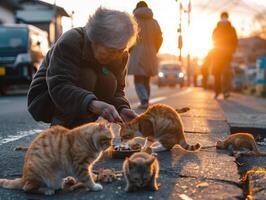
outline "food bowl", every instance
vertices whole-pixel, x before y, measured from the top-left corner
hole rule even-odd
[[[141,148],[141,145],[137,144],[135,144],[131,146],[130,145],[126,143],[126,144],[113,145],[110,149],[108,153],[111,158],[119,159],[123,159],[127,157],[129,157],[133,154],[137,152],[140,152]]]

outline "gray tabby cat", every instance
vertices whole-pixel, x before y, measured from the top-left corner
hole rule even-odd
[[[133,192],[142,189],[157,191],[158,189],[157,179],[159,175],[159,164],[157,159],[155,155],[144,152],[137,152],[132,155],[128,158],[126,158],[123,164],[123,170],[126,182],[126,186],[125,191],[129,192]]]

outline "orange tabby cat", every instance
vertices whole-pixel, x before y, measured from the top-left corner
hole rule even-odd
[[[254,138],[253,135],[252,135],[248,133],[236,133],[231,135],[230,135],[222,141],[220,140],[217,141],[216,146],[217,149],[227,149],[231,147],[234,150],[242,150],[246,149],[250,151],[248,152],[243,154],[251,155],[264,156],[266,156],[266,153],[262,152],[260,152],[257,146]]]
[[[152,145],[153,152],[156,152],[166,150],[170,150],[174,145],[178,144],[187,151],[195,151],[200,149],[200,144],[192,145],[187,144],[184,134],[184,130],[182,122],[180,117],[178,113],[174,109],[169,106],[162,104],[156,104],[151,106],[143,113],[131,121],[127,124],[121,126],[120,133],[122,140],[132,139],[136,133],[139,132],[145,137],[153,137],[158,141],[160,145]]]
[[[144,152],[137,152],[130,156],[130,158],[126,158],[123,164],[123,168],[124,176],[126,180],[126,184],[125,191],[129,192],[133,192],[140,189],[154,190],[154,191],[158,190],[158,186],[157,181],[159,174],[159,163],[155,155]]]
[[[14,180],[0,179],[0,186],[7,188],[11,188],[22,189],[27,192],[38,193],[49,195],[54,194],[56,189],[61,189],[62,179],[68,176],[72,176],[76,178],[89,189],[95,191],[102,190],[102,186],[94,182],[91,171],[94,164],[102,154],[102,152],[111,146],[113,135],[108,124],[98,123],[89,123],[71,130],[59,126],[55,126],[40,133],[33,141],[26,154],[24,165],[23,176]]]

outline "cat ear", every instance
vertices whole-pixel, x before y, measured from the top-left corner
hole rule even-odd
[[[142,147],[144,148],[140,151],[145,152],[149,154],[152,154],[153,152],[151,147]]]
[[[131,167],[135,166],[135,162],[129,158],[127,158],[127,159],[129,166],[130,167]]]
[[[140,121],[139,124],[139,129],[141,133],[145,136],[152,135],[154,135],[153,123],[148,119],[144,119]]]
[[[146,162],[147,165],[150,165],[155,161],[156,157],[157,156],[152,155]]]

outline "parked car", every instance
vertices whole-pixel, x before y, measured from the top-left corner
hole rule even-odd
[[[0,25],[0,93],[5,94],[9,86],[13,85],[30,83],[34,74],[38,69],[42,60],[47,52],[49,47],[48,36],[47,32],[41,30],[31,25],[21,24],[14,24],[10,25]]]
[[[178,84],[181,86],[179,87],[183,87],[185,83],[185,71],[183,67],[177,62],[161,62],[159,66],[159,71],[158,76],[157,83],[159,87],[164,86],[175,86]]]

